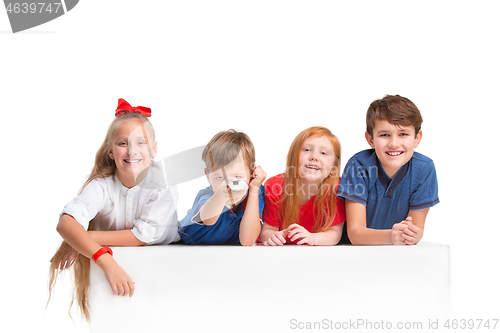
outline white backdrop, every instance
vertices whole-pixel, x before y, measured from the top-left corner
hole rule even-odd
[[[432,158],[437,168],[441,203],[429,211],[423,240],[451,245],[453,318],[499,318],[500,274],[498,270],[498,179],[495,158],[499,108],[500,74],[498,36],[500,25],[497,2],[420,1],[411,3],[398,1],[152,1],[82,0],[71,12],[47,24],[12,35],[6,12],[0,9],[0,104],[3,117],[1,134],[6,162],[1,164],[2,184],[2,301],[10,310],[2,311],[0,325],[33,331],[72,332],[89,330],[75,315],[75,325],[67,315],[69,279],[56,290],[56,297],[46,311],[48,262],[61,240],[55,229],[61,209],[75,196],[93,166],[94,155],[100,145],[120,96],[134,105],[151,106],[159,150],[157,160],[206,143],[218,131],[232,128],[245,131],[254,141],[258,161],[271,177],[283,171],[289,144],[300,131],[312,125],[326,126],[339,137],[342,145],[342,166],[353,153],[368,147],[364,138],[364,115],[370,102],[387,94],[398,94],[410,98],[420,109],[424,118],[422,143],[416,150]],[[179,217],[183,217],[199,188],[207,185],[202,178],[180,186]],[[394,292],[394,302],[412,302],[412,285]]]

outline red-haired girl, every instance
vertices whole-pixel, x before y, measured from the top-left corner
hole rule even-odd
[[[342,235],[342,229],[345,219],[344,201],[336,196],[339,180],[341,153],[340,144],[337,138],[325,127],[312,127],[303,131],[295,138],[290,147],[287,158],[287,167],[285,173],[270,178],[265,184],[265,205],[263,215],[264,222],[261,233],[261,240],[264,245],[281,245],[288,243],[315,245],[337,245]]]
[[[148,118],[151,114],[151,109],[144,107],[133,107],[124,100],[119,99],[116,117],[110,125],[105,139],[97,153],[93,170],[78,196],[65,206],[56,229],[64,240],[59,249],[51,260],[49,294],[54,286],[59,272],[73,265],[75,272],[75,287],[73,297],[77,302],[84,316],[89,320],[89,306],[88,302],[90,263],[90,258],[103,270],[114,295],[132,296],[134,292],[134,283],[125,271],[114,261],[111,250],[108,246],[135,246],[164,243],[168,243],[178,240],[176,205],[175,197],[163,176],[163,170],[153,160],[157,151],[154,129]]]

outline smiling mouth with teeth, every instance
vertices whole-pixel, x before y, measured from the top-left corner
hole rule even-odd
[[[127,163],[137,163],[141,161],[141,159],[135,159],[131,160],[123,160]]]
[[[398,156],[402,154],[404,152],[389,152],[385,153],[388,154],[390,156]]]
[[[306,168],[314,170],[320,170],[320,168],[319,167],[311,166],[306,166]]]

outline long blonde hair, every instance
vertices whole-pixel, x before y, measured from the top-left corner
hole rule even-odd
[[[94,179],[109,177],[115,175],[116,171],[116,165],[109,155],[115,130],[127,121],[134,120],[141,122],[144,127],[146,127],[154,140],[155,136],[154,128],[146,116],[135,112],[128,112],[118,116],[113,120],[108,129],[105,139],[96,154],[93,170],[79,192],[80,194],[86,186]],[[74,286],[72,298],[69,309],[70,313],[73,303],[76,301],[83,315],[87,321],[90,321],[89,291],[90,283],[90,259],[78,253],[74,261],[70,264],[74,270]],[[66,250],[70,246],[67,242],[63,240],[59,248],[51,261],[49,273],[49,296],[47,304],[50,302],[52,291],[56,283],[59,272],[58,268],[61,260]],[[94,222],[92,219],[89,224],[88,230],[95,230]]]
[[[299,174],[299,156],[303,145],[306,140],[311,137],[319,137],[324,136],[328,138],[333,146],[335,158],[333,167],[330,175],[323,180],[317,192],[314,205],[315,217],[315,223],[313,232],[320,232],[325,230],[330,227],[334,220],[336,209],[336,192],[340,175],[341,151],[340,143],[336,136],[331,133],[327,128],[316,126],[307,129],[298,134],[290,146],[287,158],[287,167],[284,176],[284,182],[281,197],[279,201],[280,209],[280,214],[282,217],[282,228],[285,229],[290,225],[298,222],[300,207],[300,196],[299,191],[302,187],[302,181]]]

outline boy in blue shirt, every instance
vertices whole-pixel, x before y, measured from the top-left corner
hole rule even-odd
[[[430,208],[439,202],[436,172],[432,159],[413,151],[422,139],[421,125],[423,121],[419,110],[409,99],[396,95],[388,95],[371,103],[366,115],[367,127],[365,138],[372,149],[362,151],[354,155],[347,163],[339,187],[338,196],[344,198],[346,206],[347,234],[353,245],[382,245],[386,244],[403,245],[415,245],[422,239],[426,216]]]
[[[264,188],[262,184],[267,175],[260,166],[255,166],[255,150],[252,142],[246,134],[232,130],[217,133],[203,150],[202,157],[206,165],[205,172],[210,186],[200,191],[194,201],[193,206],[179,223],[179,234],[185,244],[202,244],[206,245],[219,244],[232,244],[251,245],[255,243],[261,231],[261,218],[264,205]]]

